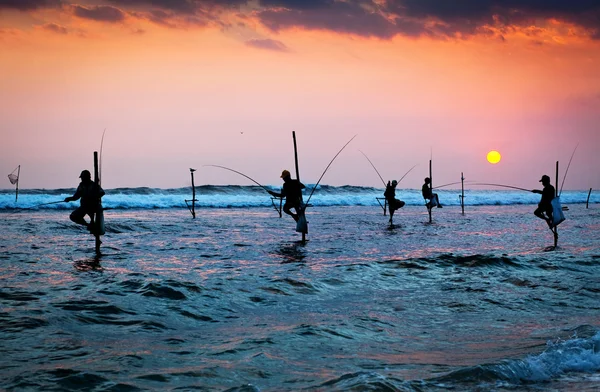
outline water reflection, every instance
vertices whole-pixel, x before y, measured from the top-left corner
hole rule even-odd
[[[273,252],[273,254],[282,258],[282,264],[291,263],[303,263],[305,258],[307,257],[305,249],[306,244],[299,242],[295,242],[293,243],[287,243],[281,244],[281,246]]]
[[[91,257],[86,259],[78,260],[74,260],[74,267],[76,270],[84,272],[89,271],[98,271],[100,272],[104,270],[100,263],[102,254],[98,253]]]

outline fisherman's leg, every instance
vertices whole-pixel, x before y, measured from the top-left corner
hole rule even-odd
[[[74,222],[78,224],[83,225],[89,228],[89,224],[85,221],[84,217],[86,214],[85,210],[81,207],[79,207],[70,214],[70,219]]]
[[[435,202],[437,206],[437,208],[442,208],[444,207],[440,204],[439,199],[437,194],[433,194],[434,199],[435,197]]]
[[[539,206],[538,207],[534,212],[534,215],[539,218],[547,221],[548,218],[544,215],[544,208],[543,208]]]
[[[90,222],[88,226],[89,229],[92,234],[94,228],[95,214],[94,212],[88,212],[88,216],[90,217]]]
[[[291,208],[294,208],[297,212],[298,210],[299,209],[295,206],[291,204],[287,204],[287,202],[283,207],[283,212],[284,212],[289,215],[297,222],[298,220],[298,214],[291,212]]]

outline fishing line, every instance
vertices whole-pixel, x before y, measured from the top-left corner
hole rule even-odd
[[[371,165],[378,175],[382,182],[385,187],[386,185],[386,184],[383,178],[380,174],[376,167],[375,166],[365,153],[360,150],[359,150],[365,157]]]
[[[204,166],[221,168],[235,173],[240,175],[250,180],[259,186],[267,192],[270,193],[270,189],[269,191],[266,187],[259,183],[255,180],[248,176],[240,172],[233,169],[218,165],[202,165]]]
[[[560,190],[558,194],[559,196],[561,195],[565,180],[572,160],[577,149],[579,143],[578,143],[575,148],[572,154],[568,163],[567,168],[564,175],[563,180],[561,184]],[[557,185],[558,187],[558,184]]]
[[[357,135],[354,135],[338,152],[329,163],[313,188],[305,204],[305,210],[313,194],[320,182],[323,177],[333,162],[337,157],[345,148]]]
[[[523,188],[512,186],[499,184],[485,183],[474,183],[470,185],[472,185],[495,186],[509,188],[513,189],[520,190],[528,192],[531,192],[531,190]]]

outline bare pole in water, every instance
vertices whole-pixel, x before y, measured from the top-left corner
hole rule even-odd
[[[430,159],[429,164],[429,172],[430,184],[431,192],[433,192],[432,172],[432,159]],[[429,223],[432,223],[432,208],[428,208],[429,218]],[[429,202],[431,207],[432,207],[432,200],[431,198]]]
[[[195,169],[191,168],[190,169],[191,178],[192,190],[192,198],[191,203],[192,201],[192,207],[191,212],[194,220],[196,218],[195,209],[195,202],[197,201],[196,196],[194,180],[194,173]]]
[[[293,138],[294,151],[295,165],[296,177],[299,183],[300,181],[298,158],[297,147],[295,131],[292,132]],[[306,242],[306,234],[303,230],[302,235],[302,243]],[[305,214],[305,208],[299,207],[304,210],[302,212],[298,211],[298,215],[300,215],[300,213]],[[301,200],[301,204],[303,204],[302,202]]]
[[[559,169],[559,161],[556,161],[556,180],[555,185],[556,183],[555,193],[555,197],[558,197],[558,193]],[[554,226],[552,232],[553,230],[554,238],[554,245],[555,249],[557,247],[558,239],[558,233],[557,226]]]
[[[18,198],[19,183],[20,175],[20,166],[19,164],[18,169],[16,185],[16,190],[15,203],[17,202]]]
[[[464,215],[464,179],[464,175],[462,171],[461,174],[461,201],[462,215]]]
[[[588,209],[590,197],[592,192],[592,188],[590,188],[589,191],[588,196],[586,202],[586,209]]]
[[[98,152],[94,150],[94,181],[97,187],[99,187],[99,182],[100,180],[99,175]],[[97,254],[100,254],[100,244],[101,246],[100,236],[96,229],[93,227],[95,226],[95,222],[93,219],[90,223],[90,224],[94,229],[95,243],[95,250]],[[97,208],[101,208],[100,204]],[[95,219],[97,219],[97,216],[95,216]]]

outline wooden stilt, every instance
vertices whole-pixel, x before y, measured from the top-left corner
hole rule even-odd
[[[590,188],[586,202],[586,209],[588,209],[590,197],[592,192],[592,188]]]
[[[16,188],[15,203],[19,200],[18,199],[19,184],[20,176],[20,164],[18,167],[17,180],[15,186],[16,184]]]
[[[195,169],[190,168],[191,179],[192,189],[192,207],[191,212],[194,219],[196,218],[195,209],[195,202],[197,201],[196,196],[194,180],[194,173]]]
[[[94,151],[94,181],[97,186],[99,186],[99,180],[100,182],[99,176],[98,155],[98,151]],[[94,233],[95,239],[95,248],[96,254],[100,254],[100,246],[102,242],[101,242],[99,233]],[[90,227],[94,228],[94,220],[91,220],[90,225]],[[100,201],[98,207],[100,210],[102,207],[100,203]]]
[[[299,170],[298,159],[297,147],[295,131],[292,132],[293,138],[294,151],[295,165],[296,177],[299,182],[300,180]],[[302,242],[305,243],[306,241],[306,232],[302,232]],[[304,210],[302,212],[298,211],[299,216],[301,212],[304,216],[305,212],[304,213],[305,208],[300,207]],[[301,206],[303,204],[302,200],[301,202]]]
[[[430,187],[432,193],[433,191],[432,172],[432,161],[430,158],[429,165],[429,169]],[[429,218],[429,223],[432,223],[432,208],[428,208]],[[431,206],[432,199],[430,199],[430,204]]]
[[[556,175],[555,180],[556,178],[555,187],[555,197],[558,197],[558,191],[559,171],[559,161],[556,161]],[[557,226],[554,226],[552,231],[553,231],[554,241],[554,245],[555,249],[557,247],[558,239],[558,231]]]
[[[464,215],[464,179],[464,175],[462,171],[461,174],[461,201],[462,215]]]

